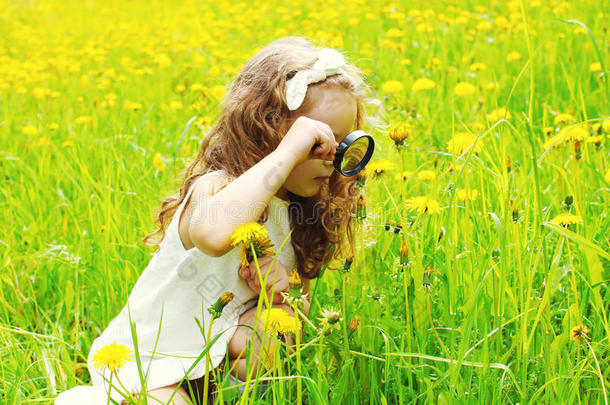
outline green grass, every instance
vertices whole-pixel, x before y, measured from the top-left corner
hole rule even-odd
[[[257,49],[281,35],[304,35],[345,51],[349,60],[363,69],[386,108],[386,124],[407,119],[416,130],[399,150],[384,133],[368,128],[378,143],[374,160],[389,159],[396,168],[366,182],[367,218],[359,224],[357,254],[349,271],[327,270],[315,284],[310,321],[317,327],[319,311],[331,305],[342,311],[341,329],[323,336],[306,323],[298,374],[295,356],[285,363],[282,375],[301,375],[274,386],[266,397],[249,397],[250,402],[311,403],[607,403],[610,383],[610,235],[609,83],[590,64],[600,62],[602,70],[610,66],[607,1],[494,3],[467,1],[398,3],[315,1],[294,6],[281,3],[188,2],[184,4],[56,1],[0,2],[0,214],[4,224],[0,242],[0,401],[6,404],[52,402],[57,393],[90,381],[85,361],[91,344],[123,306],[135,282],[154,251],[139,242],[151,230],[160,199],[178,190],[181,172],[193,158],[203,135],[200,125],[186,125],[192,117],[213,122],[219,111],[221,90]],[[558,113],[572,113],[574,121],[557,126],[607,124],[599,145],[582,139],[579,157],[571,140],[546,149],[543,128],[553,126]],[[457,132],[473,132],[482,151],[465,153],[458,159],[448,152],[447,143]],[[439,201],[441,213],[418,215],[405,209],[404,201],[420,194]],[[581,216],[583,223],[564,228],[549,221],[567,210],[563,200],[573,195],[570,213]],[[457,97],[452,89],[462,80],[477,86],[474,96]],[[436,81],[435,89],[412,93],[411,84],[422,76]],[[590,328],[590,342],[570,339],[570,331],[579,324]],[[404,90],[390,95],[380,90],[387,80],[400,80]],[[479,190],[475,201],[459,201],[456,191],[467,188]],[[506,108],[512,116],[498,123],[487,116],[498,107]],[[399,248],[404,239],[409,249],[409,264],[400,265]],[[426,181],[417,178],[421,170],[435,170],[436,180]],[[383,228],[390,219],[403,226],[398,234]],[[161,171],[152,162],[157,152],[166,164]],[[402,29],[403,37],[387,38],[390,28]],[[125,100],[141,104],[139,110],[124,109]],[[360,322],[354,332],[346,325],[356,316]],[[396,177],[400,170],[413,172],[405,181]],[[470,65],[484,62],[486,69],[472,72]],[[522,59],[507,61],[508,53],[518,51]],[[171,108],[170,101],[181,101],[183,108]],[[196,82],[205,90],[190,91]],[[31,124],[36,134],[23,129]]]

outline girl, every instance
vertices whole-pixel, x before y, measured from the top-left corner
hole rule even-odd
[[[220,119],[204,139],[197,157],[187,168],[179,194],[163,200],[158,217],[159,229],[142,240],[148,244],[156,233],[162,237],[158,249],[136,283],[125,306],[92,345],[88,358],[88,365],[93,385],[76,387],[59,395],[55,404],[105,404],[109,388],[110,374],[106,367],[103,373],[94,367],[93,358],[99,349],[112,343],[122,344],[134,351],[129,321],[135,322],[142,373],[148,372],[147,395],[166,403],[171,397],[174,404],[192,404],[188,388],[199,389],[205,372],[205,359],[192,366],[205,347],[201,331],[196,320],[207,326],[212,318],[207,309],[229,290],[235,295],[212,325],[211,338],[219,337],[209,350],[213,367],[229,365],[231,382],[238,385],[256,368],[261,344],[250,328],[237,325],[255,325],[256,304],[262,288],[254,266],[240,268],[240,249],[231,245],[231,235],[241,225],[252,222],[263,223],[276,249],[282,246],[272,267],[269,255],[258,259],[261,273],[276,283],[263,286],[267,292],[274,290],[273,305],[293,314],[280,293],[288,290],[288,273],[295,267],[304,282],[304,293],[310,293],[310,280],[318,276],[323,265],[353,249],[351,214],[355,211],[357,193],[355,189],[356,176],[344,177],[332,168],[337,144],[351,132],[362,127],[367,119],[364,103],[374,99],[366,97],[371,89],[362,81],[359,69],[345,63],[341,54],[328,48],[320,49],[301,37],[286,37],[273,42],[254,55],[237,75],[226,96]],[[138,393],[142,390],[137,363],[133,360],[116,370],[110,395],[119,405],[125,398],[114,387],[122,388],[122,392]],[[254,361],[247,370],[244,349],[250,344]],[[307,294],[303,311],[308,315],[310,298]],[[180,383],[189,369],[187,379]]]

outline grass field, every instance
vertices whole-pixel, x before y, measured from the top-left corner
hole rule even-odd
[[[608,1],[422,1],[387,3],[371,1],[237,2],[27,1],[0,1],[0,215],[4,224],[0,242],[0,403],[51,403],[58,392],[90,381],[86,361],[90,345],[122,307],[155,248],[142,245],[141,238],[154,229],[153,220],[161,198],[177,192],[181,172],[194,157],[206,129],[217,117],[226,88],[248,58],[267,43],[285,35],[304,35],[322,46],[336,47],[367,74],[366,78],[386,107],[387,125],[404,123],[409,137],[398,147],[386,132],[370,130],[378,143],[374,159],[380,173],[365,179],[366,218],[359,221],[358,249],[350,269],[338,262],[315,283],[309,324],[305,324],[299,378],[282,380],[264,397],[249,396],[247,403],[456,403],[463,404],[566,403],[607,404],[610,391],[610,250],[608,209],[610,200],[609,5]],[[317,331],[319,313],[332,307],[339,311],[341,320],[330,334]],[[296,375],[293,356],[282,365],[282,373]]]

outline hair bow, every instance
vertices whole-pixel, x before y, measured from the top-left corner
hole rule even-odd
[[[302,103],[305,97],[307,90],[309,84],[325,80],[327,76],[344,73],[344,70],[340,67],[345,65],[345,61],[343,55],[339,52],[330,48],[322,48],[318,54],[318,58],[313,67],[307,70],[297,72],[294,77],[286,82],[286,97],[289,110],[296,110]]]

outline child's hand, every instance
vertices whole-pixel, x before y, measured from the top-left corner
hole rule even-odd
[[[276,149],[284,151],[290,156],[295,156],[295,166],[311,158],[317,158],[325,160],[333,161],[338,144],[332,131],[329,125],[321,121],[311,119],[305,116],[300,116],[294,122]],[[315,144],[319,144],[312,153],[311,149]]]
[[[289,287],[289,275],[287,270],[277,258],[273,265],[273,269],[267,277],[266,288],[267,296],[270,297],[272,289],[274,290],[273,300],[273,304],[279,304],[283,303],[284,299],[280,293],[282,291],[287,292]],[[261,286],[255,263],[253,260],[249,267],[243,267],[239,269],[239,276],[246,281],[248,285],[256,294],[260,294],[261,290]],[[263,280],[269,271],[273,258],[270,256],[265,256],[258,258],[258,262]],[[273,285],[275,277],[275,288]]]

